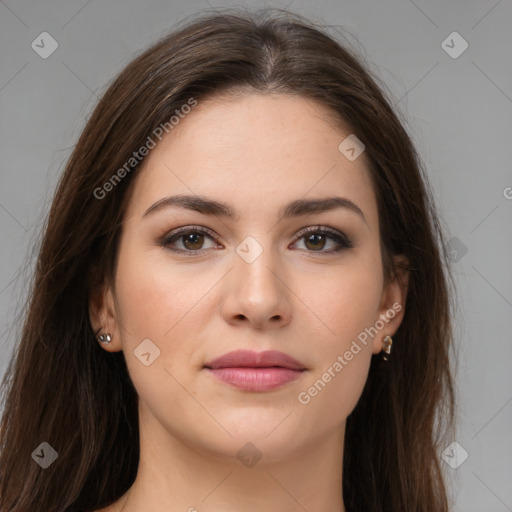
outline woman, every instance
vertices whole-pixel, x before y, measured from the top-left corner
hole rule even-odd
[[[421,166],[410,139],[375,80],[353,55],[312,23],[287,12],[252,15],[233,12],[203,16],[165,38],[130,63],[104,94],[78,141],[57,190],[47,222],[23,332],[3,383],[6,388],[1,438],[0,475],[0,509],[7,511],[261,511],[448,511],[448,498],[439,458],[444,433],[453,425],[453,388],[449,357],[451,338],[449,283],[443,238]]]

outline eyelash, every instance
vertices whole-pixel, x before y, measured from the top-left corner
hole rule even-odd
[[[326,251],[322,250],[318,251],[305,251],[314,254],[329,254],[338,253],[342,251],[354,247],[350,239],[344,234],[328,227],[320,226],[313,226],[304,229],[298,232],[294,243],[304,238],[309,234],[317,234],[328,235],[328,238],[336,242],[340,246],[334,250]],[[203,234],[208,236],[218,243],[215,234],[210,230],[206,228],[198,226],[188,226],[179,228],[164,236],[159,240],[159,244],[163,247],[175,253],[185,254],[184,253],[193,255],[204,251],[204,249],[196,250],[190,250],[174,249],[169,245],[185,234]]]

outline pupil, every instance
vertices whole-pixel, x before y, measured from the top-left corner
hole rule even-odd
[[[313,234],[309,236],[307,242],[305,243],[310,243],[313,239],[317,238],[321,238],[325,236],[324,235],[318,234]],[[313,243],[313,248],[322,248],[322,246],[314,245],[314,241]]]
[[[192,243],[192,245],[199,243],[197,239],[198,237],[202,237],[204,235],[191,233],[192,234],[185,235],[185,246],[189,246],[186,244],[191,243]],[[198,249],[198,247],[190,247],[188,248],[194,249]]]

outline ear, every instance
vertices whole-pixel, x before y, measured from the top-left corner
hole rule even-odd
[[[90,294],[89,301],[89,312],[90,324],[95,334],[100,328],[101,330],[99,334],[106,333],[110,334],[112,338],[110,344],[106,344],[96,341],[102,348],[109,352],[116,352],[122,350],[122,345],[120,339],[120,330],[118,326],[117,318],[112,290],[110,285],[104,281],[93,288]]]
[[[384,287],[380,304],[377,321],[381,321],[384,325],[377,335],[373,339],[373,354],[379,354],[383,349],[383,338],[388,335],[392,337],[396,332],[400,326],[404,317],[409,280],[410,273],[407,269],[408,265],[408,259],[403,255],[397,255],[393,257],[394,277]]]

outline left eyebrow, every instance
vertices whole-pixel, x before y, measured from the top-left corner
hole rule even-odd
[[[238,221],[240,217],[239,213],[229,204],[220,202],[203,196],[193,195],[177,195],[162,198],[149,207],[142,216],[144,217],[166,208],[173,207],[177,207],[195,211],[205,215],[218,216]],[[318,214],[340,208],[346,209],[355,213],[360,216],[365,223],[367,222],[363,212],[359,206],[349,199],[343,197],[336,196],[332,197],[317,199],[301,199],[295,200],[287,204],[279,210],[278,218],[291,218],[311,214]]]

